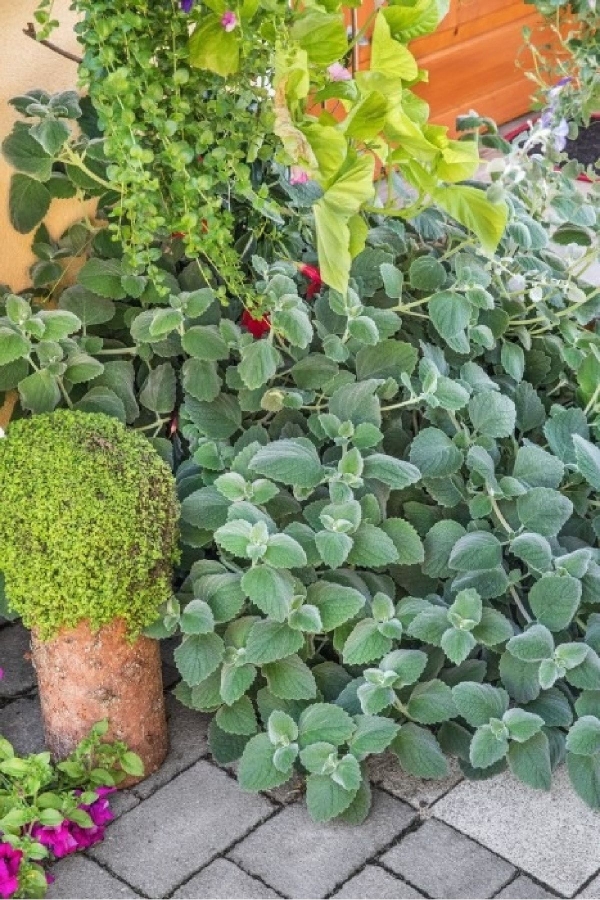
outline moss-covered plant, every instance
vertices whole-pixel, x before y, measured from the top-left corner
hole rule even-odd
[[[176,557],[178,509],[171,472],[142,434],[127,431],[114,417],[65,410],[13,423],[0,443],[0,541],[5,588],[11,608],[21,614],[26,625],[45,639],[86,619],[94,630],[118,618],[125,619],[132,636],[156,618],[158,607],[170,597],[172,565]]]

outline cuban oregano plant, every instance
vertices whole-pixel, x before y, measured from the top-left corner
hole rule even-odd
[[[220,325],[193,326],[187,347],[214,372],[221,385],[213,400],[185,396],[179,422],[192,456],[178,468],[183,540],[191,548],[205,548],[152,634],[184,634],[175,658],[183,679],[176,693],[190,707],[214,713],[210,734],[212,752],[221,763],[239,759],[239,783],[247,790],[272,789],[299,771],[306,776],[308,810],[320,822],[339,816],[359,822],[369,809],[367,756],[390,748],[406,772],[429,779],[447,774],[446,755],[456,756],[467,777],[487,777],[508,767],[529,786],[548,789],[552,771],[565,757],[574,787],[591,806],[600,803],[600,658],[600,554],[598,550],[600,457],[597,441],[600,359],[598,334],[585,328],[598,315],[599,289],[577,282],[515,193],[510,200],[512,219],[497,256],[490,258],[434,214],[418,218],[409,228],[373,223],[346,297],[325,289],[310,304],[299,300],[291,268],[255,262],[272,317],[262,339],[242,334],[222,310]],[[155,310],[139,315],[138,339],[150,342]]]
[[[172,563],[177,559],[177,530],[178,508],[171,472],[142,434],[127,431],[114,417],[67,410],[14,422],[0,442],[0,537],[5,591],[11,608],[42,639],[49,639],[63,627],[72,627],[85,619],[94,630],[117,619],[124,619],[132,637],[156,618],[157,609],[171,594]]]

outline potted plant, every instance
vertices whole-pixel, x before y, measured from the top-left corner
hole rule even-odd
[[[170,596],[172,565],[177,555],[177,506],[171,473],[143,435],[129,431],[114,418],[62,409],[54,413],[14,422],[0,443],[0,541],[6,593],[11,607],[32,631],[33,659],[37,672],[47,745],[57,759],[66,757],[101,719],[109,722],[108,739],[122,741],[143,760],[146,775],[159,768],[167,752],[167,736],[158,642],[140,634],[156,617],[159,605]]]

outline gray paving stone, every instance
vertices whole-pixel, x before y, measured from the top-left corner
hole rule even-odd
[[[110,795],[110,807],[115,817],[115,819],[132,809],[140,803],[140,799],[130,790],[120,790],[115,793]]]
[[[336,892],[331,896],[347,900],[411,900],[424,897],[400,879],[392,875],[379,866],[367,865],[362,871],[348,881]]]
[[[120,900],[120,898],[133,898],[140,897],[132,889],[104,870],[95,862],[78,853],[55,863],[50,870],[56,880],[48,889],[47,895],[48,900],[91,900]]]
[[[409,806],[379,791],[374,791],[373,808],[368,818],[359,828],[341,823],[318,824],[311,820],[303,802],[287,807],[251,834],[230,852],[229,856],[240,863],[245,870],[260,877],[277,891],[289,897],[320,898],[326,896],[409,825],[414,818],[414,812]]]
[[[259,900],[279,897],[276,893],[272,891],[259,881],[243,872],[238,866],[228,860],[222,859],[217,859],[180,888],[173,894],[173,898],[185,898],[185,900],[230,900],[235,897],[239,900]]]
[[[520,869],[559,893],[571,896],[593,875],[600,869],[600,842],[598,838],[600,814],[593,812],[579,799],[570,785],[566,770],[561,768],[554,773],[552,790],[548,792],[537,791],[527,787],[506,773],[496,778],[480,782],[462,782],[433,806],[434,815],[472,837],[513,863]]]
[[[590,883],[584,890],[577,894],[577,898],[586,898],[586,900],[599,900],[600,896],[600,875],[593,879]]]
[[[430,819],[416,831],[409,834],[399,843],[382,856],[381,862],[419,889],[434,898],[489,898],[499,891],[514,873],[513,867],[490,852],[442,823]]]
[[[169,729],[170,749],[167,758],[161,768],[134,788],[134,792],[142,799],[146,798],[208,752],[207,734],[210,717],[184,706],[171,694],[167,694],[166,700]]]
[[[379,785],[386,790],[417,808],[428,807],[446,793],[462,779],[460,768],[455,760],[449,760],[449,767],[450,771],[447,778],[440,780],[425,780],[409,775],[402,770],[395,755],[391,753],[372,756],[368,762],[369,777],[372,783]]]
[[[30,660],[25,658],[25,654],[30,654],[30,639],[29,632],[19,623],[0,630],[0,667],[4,672],[4,676],[0,681],[0,698],[14,697],[31,689],[35,686],[36,681],[34,668]]]
[[[91,855],[138,890],[153,898],[164,897],[259,822],[274,809],[264,797],[242,793],[231,778],[206,761],[200,761],[115,822],[107,830],[104,842],[91,850]]]
[[[520,875],[517,878],[499,892],[496,897],[505,900],[545,900],[545,898],[553,898],[556,896],[548,891],[526,876]]]
[[[44,738],[40,707],[37,697],[16,699],[0,710],[0,733],[13,744],[16,752],[22,755],[44,751]]]

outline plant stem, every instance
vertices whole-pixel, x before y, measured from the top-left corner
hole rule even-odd
[[[513,534],[514,531],[509,524],[503,515],[500,509],[497,501],[493,495],[489,494],[490,499],[493,510],[500,523],[505,530],[509,534]]]
[[[104,349],[97,351],[95,355],[135,355],[137,354],[137,350],[136,346],[131,348],[124,348]]]
[[[511,595],[516,605],[527,623],[531,623],[532,619],[526,610],[515,588],[511,584],[510,589]]]
[[[410,398],[404,401],[389,405],[381,407],[381,412],[389,411],[408,406],[412,404],[420,402],[424,397],[426,395],[419,395]]]
[[[80,65],[83,61],[82,58],[62,48],[50,41],[43,39],[38,39],[35,30],[33,23],[28,23],[26,28],[23,29],[23,34],[61,56]]]
[[[593,409],[597,401],[600,396],[600,384],[599,384],[592,395],[588,403],[584,409],[584,415],[588,415]]]

